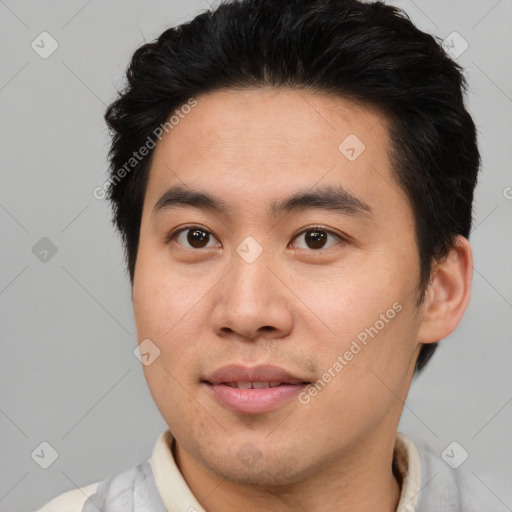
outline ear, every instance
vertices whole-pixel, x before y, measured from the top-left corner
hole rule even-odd
[[[454,238],[453,245],[448,254],[442,261],[437,263],[433,278],[426,291],[423,306],[423,318],[418,335],[418,343],[434,343],[447,337],[456,327],[462,318],[470,299],[473,268],[473,260],[471,247],[467,239],[459,235]]]

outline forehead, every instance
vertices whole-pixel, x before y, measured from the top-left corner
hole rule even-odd
[[[403,196],[391,170],[389,158],[390,147],[387,120],[379,111],[341,98],[310,91],[279,88],[269,89],[220,90],[197,97],[195,106],[174,117],[175,122],[169,132],[164,134],[154,151],[146,196],[154,206],[166,189],[174,185],[199,189],[207,189],[214,195],[225,197],[228,203],[232,202],[248,208],[265,200],[270,204],[296,190],[312,189],[316,186],[341,186],[355,196],[365,197],[368,204],[382,196]]]
[[[177,147],[182,142],[192,143],[196,146],[221,149],[226,156],[230,151],[251,153],[251,149],[264,143],[272,153],[259,156],[269,158],[277,149],[282,154],[295,154],[304,152],[313,146],[321,150],[337,150],[341,135],[351,135],[368,140],[371,132],[371,144],[385,151],[387,143],[387,118],[376,109],[340,97],[303,89],[277,88],[237,89],[223,89],[196,97],[196,106],[180,116],[172,116],[176,124],[167,135],[173,134],[172,140],[164,134],[164,140]]]

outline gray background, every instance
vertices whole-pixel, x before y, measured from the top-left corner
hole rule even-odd
[[[0,367],[0,511],[20,512],[35,509],[61,492],[96,481],[134,465],[149,456],[157,435],[166,427],[149,395],[139,361],[133,355],[136,342],[128,279],[125,273],[120,242],[110,223],[108,203],[94,198],[91,191],[106,180],[108,139],[103,117],[106,105],[114,99],[132,52],[146,40],[152,40],[170,25],[179,24],[209,6],[205,1],[26,1],[0,0],[0,128],[2,185],[0,191],[1,254],[0,275],[1,346]],[[485,486],[489,496],[489,511],[499,499],[512,510],[512,388],[511,384],[512,242],[512,182],[512,71],[510,62],[512,43],[512,0],[446,1],[406,0],[392,3],[405,9],[419,28],[444,38],[456,30],[470,45],[458,59],[466,68],[471,90],[467,102],[479,129],[483,169],[475,199],[475,225],[471,238],[475,258],[472,302],[458,330],[443,343],[422,376],[414,381],[399,429],[415,439],[423,439],[439,453],[454,440],[470,454],[463,467],[471,471],[475,486]],[[42,31],[48,31],[60,46],[49,58],[43,60],[30,45]],[[58,459],[47,469],[42,469],[30,455],[45,440],[58,452]],[[57,247],[57,253],[42,263],[32,249],[45,236]]]

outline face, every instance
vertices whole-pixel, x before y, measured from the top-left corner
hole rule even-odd
[[[394,438],[419,349],[418,337],[423,311],[415,306],[418,297],[419,259],[410,204],[393,177],[388,154],[390,150],[386,120],[377,112],[339,98],[304,91],[255,89],[242,91],[224,90],[197,97],[197,104],[165,135],[155,148],[145,197],[133,289],[133,302],[139,343],[148,338],[161,352],[144,370],[149,388],[182,453],[213,473],[233,481],[255,483],[296,482],[323,469],[335,470],[337,461],[355,454],[356,449]]]

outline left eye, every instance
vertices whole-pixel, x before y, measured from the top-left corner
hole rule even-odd
[[[329,237],[333,237],[339,241],[343,239],[340,236],[330,231],[324,229],[318,228],[309,228],[298,235],[293,240],[302,238],[304,239],[306,245],[299,248],[312,249],[325,249],[329,247],[325,245]]]

